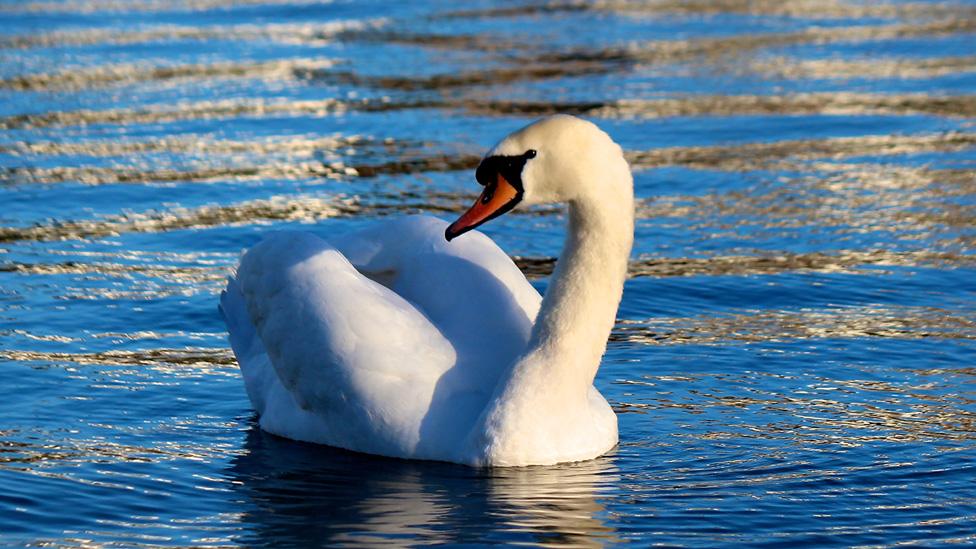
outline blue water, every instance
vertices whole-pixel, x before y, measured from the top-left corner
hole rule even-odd
[[[7,0],[0,2],[0,524],[0,545],[254,547],[514,543],[539,545],[796,546],[927,546],[976,541],[976,48],[976,2],[683,2],[583,4],[274,0]],[[278,439],[258,430],[216,309],[216,297],[239,254],[271,229],[298,225],[327,235],[418,210],[451,219],[478,191],[471,170],[489,145],[539,115],[561,111],[584,115],[605,128],[629,152],[638,198],[637,239],[619,318],[596,382],[619,414],[620,446],[602,459],[566,466],[494,470],[380,459]],[[544,209],[500,217],[483,229],[516,259],[541,291],[561,244],[565,215]]]

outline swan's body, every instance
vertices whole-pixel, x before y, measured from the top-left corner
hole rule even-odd
[[[617,445],[616,415],[592,384],[619,304],[634,230],[631,174],[618,146],[593,124],[568,116],[554,116],[529,126],[502,141],[478,169],[478,179],[487,187],[480,200],[452,226],[430,217],[406,217],[327,241],[309,233],[274,233],[246,253],[220,302],[247,388],[263,429],[282,436],[386,456],[449,461],[474,465],[531,465],[583,460],[599,456]],[[504,252],[482,233],[448,241],[520,203],[569,202],[569,235],[544,300],[529,284]]]

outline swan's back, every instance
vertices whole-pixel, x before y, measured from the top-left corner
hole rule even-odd
[[[246,253],[222,297],[221,305],[251,400],[266,431],[289,437],[383,455],[462,461],[462,441],[486,406],[500,377],[524,348],[541,299],[503,251],[481,234],[452,243],[444,242],[445,221],[419,216],[391,220],[328,242],[308,232],[274,233]]]

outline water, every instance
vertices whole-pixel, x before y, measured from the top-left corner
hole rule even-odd
[[[976,2],[680,2],[581,4],[264,0],[6,0],[0,4],[0,456],[0,544],[78,546],[287,546],[513,542],[548,545],[935,545],[976,540],[976,44]],[[597,383],[619,414],[621,444],[612,454],[589,463],[486,472],[451,465],[383,460],[277,439],[257,430],[216,307],[216,296],[239,253],[270,229],[298,225],[327,235],[418,210],[450,219],[476,195],[472,169],[488,146],[535,117],[558,110],[591,117],[624,146],[634,167],[638,204],[637,239],[623,304]],[[484,227],[543,290],[566,220],[560,210],[543,209],[501,217]]]

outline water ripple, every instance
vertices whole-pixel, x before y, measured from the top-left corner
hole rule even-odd
[[[536,1],[473,4],[286,0],[0,0],[0,303],[0,493],[0,545],[96,547],[311,547],[341,545],[723,546],[788,545],[882,547],[973,543],[976,315],[973,306],[976,239],[976,63],[970,43],[976,31],[976,7],[969,1],[746,0]],[[494,470],[376,458],[274,438],[256,425],[215,302],[240,253],[271,229],[302,227],[330,238],[391,215],[425,212],[449,218],[466,209],[478,191],[470,172],[497,139],[533,118],[558,111],[593,118],[624,146],[635,175],[636,235],[623,301],[596,383],[618,413],[621,444],[601,460],[553,467]],[[567,214],[560,206],[518,209],[483,227],[541,291],[556,264]]]

